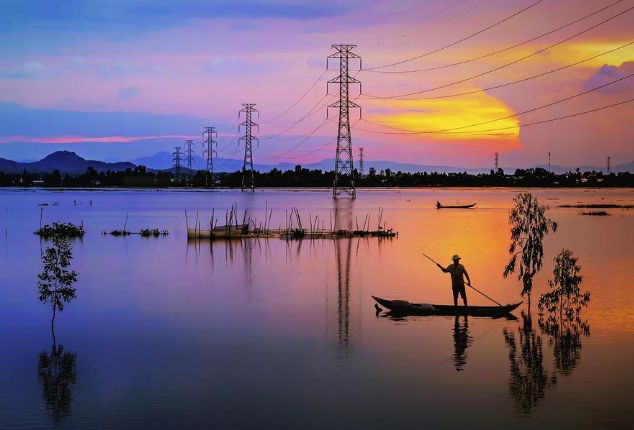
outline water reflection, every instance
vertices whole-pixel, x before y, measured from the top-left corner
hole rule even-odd
[[[38,365],[37,370],[38,378],[42,388],[42,396],[47,412],[50,413],[54,421],[58,422],[64,417],[70,415],[70,411],[72,400],[72,387],[76,381],[76,354],[65,350],[62,344],[58,345],[54,341],[49,351],[42,351],[38,357]]]
[[[531,315],[522,312],[522,326],[515,332],[504,328],[504,339],[509,351],[510,376],[509,385],[509,391],[514,400],[514,408],[518,413],[527,414],[532,412],[534,407],[543,399],[547,390],[554,389],[558,381],[558,376],[569,376],[577,366],[581,356],[581,336],[589,336],[590,328],[587,322],[576,321],[563,324],[553,319],[545,319],[541,317],[538,320],[539,332],[534,330]],[[548,336],[548,346],[553,358],[552,369],[548,370],[544,364],[544,358],[543,335]]]
[[[467,356],[466,349],[472,344],[473,340],[472,336],[470,336],[467,316],[456,316],[454,320],[453,334],[454,346],[454,355],[453,353],[454,364],[456,371],[463,371],[467,362]]]
[[[509,391],[514,401],[513,405],[515,410],[522,413],[530,413],[533,408],[544,396],[546,389],[550,387],[551,381],[544,367],[543,349],[541,336],[533,330],[531,315],[522,312],[522,326],[517,330],[517,334],[510,330],[504,329],[504,339],[509,351],[510,376],[509,385]]]
[[[590,327],[586,321],[582,321],[578,318],[572,321],[558,321],[553,318],[544,319],[540,317],[539,324],[541,331],[549,336],[549,345],[553,351],[554,366],[557,373],[565,376],[570,375],[577,366],[580,359],[582,346],[581,340],[582,336],[590,336]]]
[[[335,241],[335,252],[337,264],[337,310],[338,332],[338,347],[344,350],[348,349],[350,338],[350,277],[351,251],[352,239],[340,239]]]

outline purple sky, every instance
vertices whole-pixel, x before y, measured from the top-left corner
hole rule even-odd
[[[260,113],[260,144],[253,153],[256,163],[310,162],[333,157],[337,110],[331,109],[326,121],[326,106],[338,89],[332,84],[327,98],[325,81],[335,76],[336,63],[325,73],[325,59],[334,43],[354,43],[366,69],[423,56],[394,66],[358,72],[358,62],[350,63],[362,85],[363,95],[355,101],[364,108],[361,122],[357,111],[352,112],[354,147],[364,146],[366,159],[472,167],[491,165],[494,152],[499,152],[502,165],[523,166],[545,162],[550,151],[554,164],[573,166],[585,164],[603,165],[609,155],[614,165],[634,161],[634,102],[551,123],[527,125],[634,99],[634,44],[634,18],[632,1],[547,0],[385,1],[178,1],[120,0],[88,1],[4,0],[0,22],[0,157],[31,161],[59,149],[68,149],[88,158],[127,160],[167,150],[191,137],[201,145],[203,126],[215,125],[219,132],[219,156],[239,158],[242,150],[236,146],[238,115],[242,102],[256,103]],[[417,92],[413,100],[382,98]],[[350,92],[355,98],[360,90],[353,85]],[[513,116],[555,102],[552,106]],[[402,134],[402,129],[426,133]],[[414,73],[383,73],[420,70]],[[491,26],[475,36],[460,40]]]

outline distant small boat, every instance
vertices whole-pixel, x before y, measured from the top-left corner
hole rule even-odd
[[[447,209],[445,208],[454,209],[467,209],[475,207],[477,203],[475,203],[464,205],[444,205],[439,202],[436,203],[436,208],[439,209]]]
[[[508,315],[519,306],[523,302],[501,306],[464,306],[442,305],[418,303],[413,303],[403,300],[390,300],[372,296],[375,301],[385,308],[396,314],[403,315],[444,315],[448,316],[461,315],[488,317],[503,317]]]

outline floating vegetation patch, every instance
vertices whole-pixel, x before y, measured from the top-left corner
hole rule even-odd
[[[157,228],[149,229],[151,228],[143,228],[138,232],[134,232],[128,231],[124,229],[117,229],[112,231],[108,233],[106,230],[102,231],[102,235],[107,235],[109,234],[116,237],[134,235],[138,235],[145,238],[154,237],[164,237],[169,234],[168,230],[160,230]]]
[[[77,226],[71,223],[59,223],[55,222],[50,225],[45,225],[39,228],[35,233],[37,235],[41,237],[46,239],[59,238],[81,238],[85,235],[85,230],[83,225]]]
[[[142,237],[155,237],[166,236],[170,233],[166,230],[160,230],[157,228],[152,229],[146,228],[144,228],[140,230],[139,235]]]
[[[634,204],[627,204],[623,205],[619,204],[608,203],[606,204],[583,204],[571,205],[567,204],[558,206],[561,208],[577,208],[598,209],[634,209]]]
[[[585,211],[587,212],[582,212],[582,215],[591,216],[608,216],[611,214],[605,211]]]

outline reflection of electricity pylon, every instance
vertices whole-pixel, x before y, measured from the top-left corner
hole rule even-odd
[[[337,263],[338,279],[337,309],[338,321],[338,343],[340,348],[347,350],[349,346],[350,338],[350,276],[351,254],[351,246],[352,242],[350,238],[345,239],[335,239],[335,251]],[[345,241],[345,245],[341,243]]]
[[[259,127],[258,124],[252,121],[252,115],[254,111],[259,116],[259,112],[254,108],[255,104],[249,103],[243,103],[243,109],[239,110],[239,115],[243,113],[245,114],[245,120],[239,125],[245,127],[245,135],[239,139],[244,141],[245,148],[245,152],[242,173],[242,191],[254,191],[254,172],[252,152],[252,141],[254,140],[258,141],[258,138],[252,136],[252,127]]]
[[[217,135],[215,127],[211,126],[206,126],[202,136],[205,140],[203,144],[206,147],[203,151],[203,155],[206,156],[206,167],[205,186],[209,186],[209,180],[210,178],[212,188],[214,185],[214,175],[213,158],[217,153],[214,147],[218,145],[214,139]]]
[[[338,339],[339,347],[345,350],[348,350],[350,339],[350,281],[351,249],[352,241],[349,237],[348,239],[335,239],[335,255],[337,263],[338,281],[337,285],[338,289],[337,300],[338,332]],[[344,206],[340,208],[340,202],[335,200],[335,229],[346,229],[350,230],[352,227],[352,202],[341,202]]]
[[[194,144],[193,140],[186,140],[185,142],[186,146],[185,153],[187,157],[187,170],[188,168],[187,176],[190,186],[192,181],[193,163],[194,150],[193,148]]]
[[[182,152],[181,154],[180,149],[181,147],[176,146],[178,147],[175,147],[175,151],[173,154],[173,160],[174,176],[176,177],[176,181],[180,183],[181,177],[181,158]]]
[[[333,186],[333,197],[337,199],[340,195],[345,194],[354,200],[356,193],[354,179],[353,159],[352,152],[352,140],[350,128],[349,112],[349,108],[360,108],[360,106],[354,102],[349,100],[349,84],[356,84],[361,82],[349,75],[349,59],[359,59],[359,67],[361,70],[361,57],[352,52],[356,45],[332,45],[332,49],[336,49],[337,52],[327,57],[327,68],[329,59],[339,59],[339,76],[328,81],[327,85],[333,83],[339,84],[339,101],[327,106],[330,107],[339,107],[339,117],[334,181]]]

